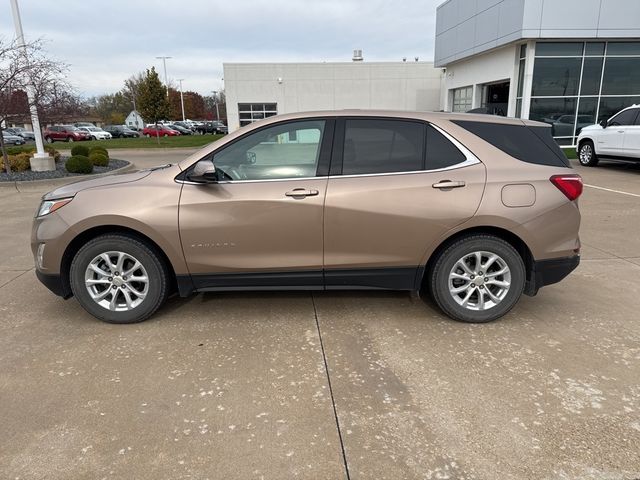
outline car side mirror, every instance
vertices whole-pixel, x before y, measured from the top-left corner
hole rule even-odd
[[[211,160],[201,160],[196,163],[191,172],[187,176],[188,180],[199,183],[213,183],[217,182],[218,178],[215,166]]]
[[[607,128],[608,124],[607,120],[605,119],[604,119],[599,122],[599,123],[603,128]]]

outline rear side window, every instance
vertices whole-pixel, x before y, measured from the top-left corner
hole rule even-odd
[[[424,168],[423,156],[424,146],[424,124],[415,122],[396,120],[358,119],[351,119],[345,121],[345,134],[342,175],[351,175],[418,171]]]
[[[427,126],[426,161],[426,170],[432,170],[446,168],[464,162],[466,159],[465,155],[450,141],[442,134],[431,126]]]
[[[506,153],[524,162],[541,165],[564,167],[570,166],[569,162],[560,148],[553,139],[550,127],[530,127],[532,126],[469,121],[452,121]]]

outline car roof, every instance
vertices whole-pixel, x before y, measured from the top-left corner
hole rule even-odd
[[[317,117],[385,117],[403,119],[413,119],[437,122],[442,121],[468,121],[518,125],[549,126],[546,123],[518,118],[481,114],[443,112],[409,111],[372,109],[346,109],[342,110],[328,110],[301,112],[277,115],[254,123],[258,123],[263,125],[277,121],[290,120]]]

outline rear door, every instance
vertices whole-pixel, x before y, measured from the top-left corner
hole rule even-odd
[[[325,205],[324,240],[325,286],[329,289],[347,285],[374,288],[413,289],[421,260],[427,247],[445,232],[473,216],[481,200],[486,177],[485,168],[474,156],[442,131],[423,122],[382,118],[346,118],[338,123]]]

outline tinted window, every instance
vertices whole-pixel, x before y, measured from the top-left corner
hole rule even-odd
[[[346,120],[342,174],[346,175],[402,172],[423,170],[423,160],[424,124],[415,122],[391,120]]]
[[[427,126],[426,162],[426,169],[429,170],[445,168],[464,162],[466,158],[462,152],[450,141],[443,135],[433,127]]]
[[[607,55],[640,55],[640,42],[609,42],[607,51]]]
[[[618,125],[622,126],[627,125],[634,125],[636,118],[638,115],[638,109],[630,109],[622,112],[612,118],[609,122],[610,125]]]
[[[640,95],[640,58],[607,58],[605,65],[602,88],[602,95]]]
[[[603,58],[585,58],[584,63],[582,80],[581,91],[581,95],[599,95],[601,77],[602,75]]]
[[[553,166],[569,166],[568,160],[551,136],[551,128],[545,127],[529,127],[525,125],[515,125],[484,122],[462,121],[453,121],[456,123],[499,149],[515,158],[528,163]]]
[[[536,58],[534,68],[532,91],[532,96],[562,96],[577,95],[582,64],[582,58]]]
[[[559,42],[555,43],[549,42],[538,42],[536,45],[536,50],[535,52],[536,56],[582,56],[583,50],[583,43],[567,42]]]
[[[248,134],[230,145],[215,155],[213,160],[217,170],[222,174],[221,180],[259,180],[304,177],[312,177],[316,175],[317,167],[325,124],[324,120],[311,120],[276,125]]]
[[[590,56],[600,56],[604,55],[604,46],[605,46],[604,42],[588,42],[590,43],[586,43],[585,50],[585,55]]]
[[[609,119],[622,110],[639,102],[639,97],[602,97],[600,100],[599,114],[598,121]]]

